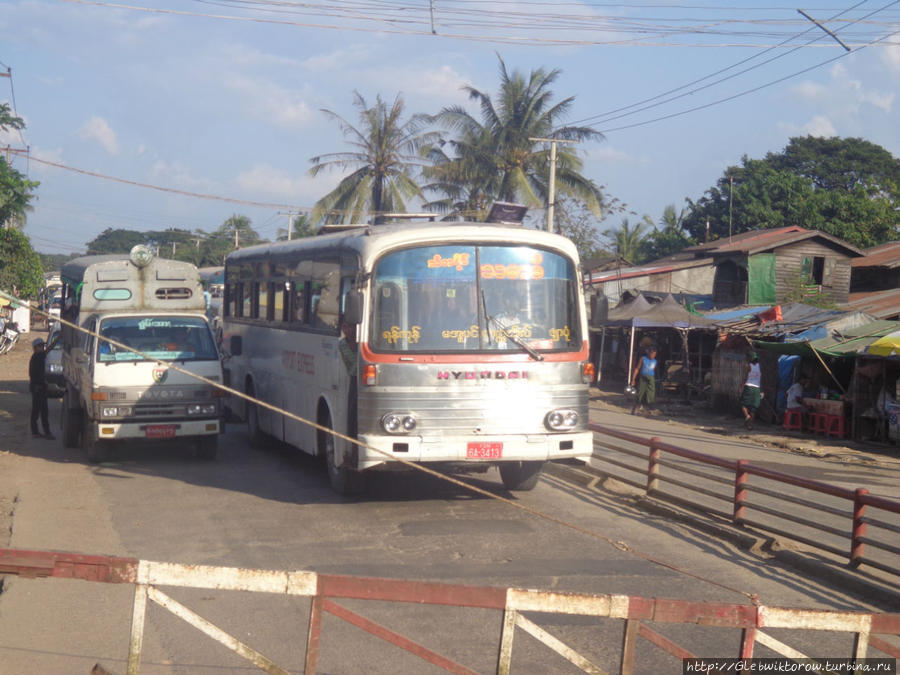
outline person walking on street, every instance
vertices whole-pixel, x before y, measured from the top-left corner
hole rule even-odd
[[[33,352],[29,362],[29,387],[32,397],[32,404],[30,418],[31,431],[34,438],[40,438],[42,434],[38,433],[38,420],[39,416],[44,431],[43,437],[53,440],[54,436],[50,431],[48,419],[49,415],[47,396],[48,392],[45,374],[45,362],[47,354],[55,344],[55,338],[51,343],[45,344],[43,338],[37,338],[32,341]]]
[[[746,365],[744,382],[740,396],[740,401],[744,418],[745,427],[749,430],[753,428],[753,420],[762,398],[761,387],[761,372],[758,357],[756,353],[750,353],[750,362]]]
[[[634,370],[632,377],[632,386],[637,386],[637,393],[631,413],[633,416],[639,407],[642,412],[646,404],[648,414],[655,399],[655,375],[658,362],[656,358],[657,352],[655,348],[651,346],[647,349],[647,353],[639,361]]]

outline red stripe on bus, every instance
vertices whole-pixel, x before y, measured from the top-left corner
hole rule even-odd
[[[433,363],[437,364],[466,363],[534,363],[533,359],[525,352],[497,354],[490,354],[482,352],[475,354],[439,354],[429,353],[425,354],[404,352],[394,353],[376,353],[369,348],[367,343],[360,343],[360,356],[366,361],[372,363]],[[574,362],[587,360],[589,355],[589,347],[586,340],[578,352],[542,353],[545,362]]]

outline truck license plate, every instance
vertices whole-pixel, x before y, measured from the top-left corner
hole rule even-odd
[[[145,429],[145,434],[146,438],[165,439],[174,438],[176,434],[176,427],[173,423],[168,425],[148,425]]]
[[[502,457],[503,442],[471,442],[467,444],[467,459],[498,459]]]

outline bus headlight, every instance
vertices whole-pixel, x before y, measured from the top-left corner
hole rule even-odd
[[[192,404],[187,406],[186,414],[195,416],[198,415],[214,415],[217,411],[217,406],[214,404]]]
[[[383,429],[388,433],[394,434],[411,432],[417,427],[417,422],[414,416],[409,413],[388,413],[382,417],[381,422]]]
[[[552,430],[569,430],[574,429],[578,422],[579,416],[576,411],[567,409],[554,410],[547,414],[545,421],[546,426]]]

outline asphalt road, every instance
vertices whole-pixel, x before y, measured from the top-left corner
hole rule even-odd
[[[0,522],[0,544],[15,548],[119,555],[159,561],[329,573],[470,584],[746,603],[745,593],[756,593],[764,604],[809,608],[872,609],[839,589],[707,535],[689,525],[647,513],[615,495],[582,488],[547,475],[533,492],[512,496],[516,502],[553,518],[548,520],[428,476],[405,474],[377,475],[364,498],[346,499],[331,493],[321,463],[273,443],[264,450],[250,449],[244,428],[230,424],[215,462],[196,460],[185,446],[127,446],[108,464],[89,466],[82,451],[64,449],[59,441],[32,439],[27,429],[26,356],[16,352],[0,364],[0,503],[12,515],[9,536]],[[124,673],[133,593],[132,587],[73,581],[5,577],[0,600],[0,674],[87,673],[96,661],[116,673]],[[302,672],[309,601],[268,595],[175,589],[170,594],[293,672]],[[357,603],[347,605],[481,673],[496,668],[501,616],[489,611]],[[158,607],[150,607],[142,672],[206,674],[257,672],[250,665]],[[320,667],[322,673],[424,673],[440,671],[332,618],[325,618]],[[621,622],[543,615],[530,618],[610,671],[616,670],[622,637]],[[735,656],[738,631],[692,626],[665,626],[664,633],[701,656]],[[513,673],[580,672],[521,631],[514,650]],[[850,655],[850,638],[803,633],[781,638],[814,655]],[[681,673],[681,662],[644,643],[639,652],[637,673]],[[465,479],[508,499],[495,470]]]

